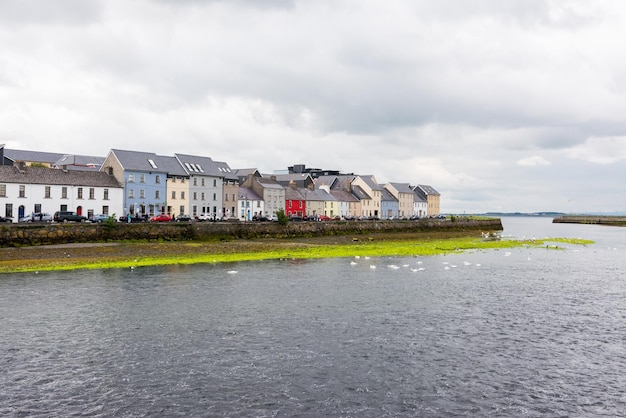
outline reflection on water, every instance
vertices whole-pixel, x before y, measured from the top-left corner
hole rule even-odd
[[[623,280],[625,229],[596,226],[552,224],[544,219],[504,218],[504,236],[568,236],[596,239],[599,244],[560,251],[522,248],[503,251],[484,251],[429,257],[273,261],[62,273],[0,275],[0,385],[0,414],[4,416],[96,415],[305,416],[344,416],[565,415],[569,416],[620,415],[625,408],[626,353],[623,345],[626,290]]]

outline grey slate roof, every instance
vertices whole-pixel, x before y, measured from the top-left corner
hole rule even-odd
[[[423,202],[427,202],[427,197],[426,195],[420,187],[416,186],[411,186],[411,187],[414,192],[414,201],[416,202],[420,201]]]
[[[7,149],[5,147],[4,152],[5,157],[10,159],[15,162],[19,161],[30,162],[38,162],[50,164],[54,164],[58,160],[63,157],[64,153],[55,153],[34,151]]]
[[[293,180],[298,187],[307,187],[308,185],[313,184],[313,178],[307,173],[292,173],[288,174],[279,174],[275,175],[276,181],[286,186]]]
[[[371,189],[372,190],[382,190],[382,186],[377,183],[373,175],[366,175],[364,176],[360,176],[364,181]]]
[[[336,190],[332,189],[331,188],[330,193],[337,201],[344,202],[355,202],[360,201],[353,194],[347,191],[343,190]]]
[[[398,201],[388,190],[383,188],[381,192],[381,200],[384,201],[393,201],[397,202]],[[413,193],[413,191],[410,191],[410,193]]]
[[[416,186],[419,187],[423,192],[426,196],[429,195],[440,195],[438,191],[436,190],[431,186],[427,185],[420,185]]]
[[[122,166],[124,170],[131,171],[156,172],[167,173],[167,169],[163,166],[169,165],[169,161],[161,161],[161,158],[172,158],[170,157],[161,157],[154,153],[113,149],[110,152],[114,154]],[[151,159],[155,164],[156,168],[149,163]]]
[[[0,182],[7,183],[32,184],[52,185],[105,187],[118,188],[122,187],[113,176],[111,176],[104,172],[81,171],[75,170],[65,170],[37,167],[25,167],[24,170],[20,170],[16,167],[12,166],[0,166]]]
[[[253,177],[261,177],[261,175],[257,168],[245,168],[243,169],[238,169],[234,170],[236,175],[239,180],[240,184],[244,182],[248,177],[249,174],[253,175]]]
[[[285,199],[288,200],[306,200],[299,190],[295,189],[291,187],[286,187],[285,190]]]
[[[158,168],[166,172],[170,176],[187,177],[187,173],[183,168],[178,160],[174,157],[158,156]]]
[[[235,170],[232,170],[227,163],[214,161],[210,157],[206,157],[183,154],[175,154],[176,158],[180,161],[186,172],[190,175],[203,175],[224,178],[231,180],[239,180]]]
[[[409,183],[402,183],[390,182],[389,184],[393,186],[399,193],[404,193],[411,194],[415,191],[410,187]]]
[[[240,186],[238,189],[238,198],[240,201],[243,200],[262,200],[262,198],[257,195],[251,188],[243,187]]]
[[[305,189],[300,189],[300,192],[304,198],[308,201],[336,201],[336,198],[322,189],[316,189],[312,190],[307,188],[303,188]]]
[[[352,192],[355,197],[360,200],[367,200],[371,199],[371,196],[364,191],[360,186],[353,186],[352,188]]]
[[[52,165],[56,168],[71,170],[92,171],[98,171],[101,167],[105,160],[105,157],[87,156],[83,155],[65,154]]]
[[[325,176],[320,176],[315,179],[315,188],[318,188],[323,185],[328,185],[332,189],[334,185],[338,178],[338,176],[336,175],[323,175]]]
[[[280,184],[274,180],[270,178],[260,177],[255,180],[265,188],[272,189],[284,189],[284,187]]]

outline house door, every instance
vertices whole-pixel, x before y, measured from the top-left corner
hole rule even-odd
[[[76,215],[82,215],[82,208],[83,210],[82,206],[78,206],[77,209],[76,213],[78,214]]]
[[[18,220],[24,217],[25,213],[25,207],[22,205],[20,205],[18,209]]]

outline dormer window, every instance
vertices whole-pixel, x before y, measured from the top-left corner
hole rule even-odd
[[[149,159],[148,160],[148,161],[152,168],[157,169],[157,166],[155,162],[153,161],[155,160]]]

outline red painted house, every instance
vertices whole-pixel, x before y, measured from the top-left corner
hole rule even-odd
[[[288,217],[293,215],[304,216],[306,215],[306,201],[303,195],[296,189],[295,185],[291,185],[285,188],[285,213]]]

